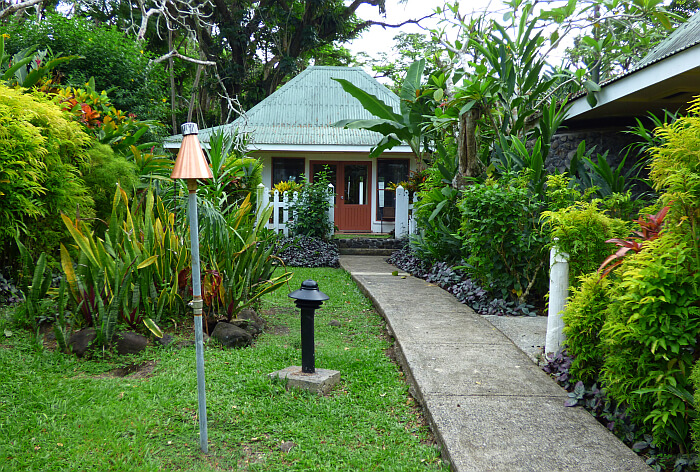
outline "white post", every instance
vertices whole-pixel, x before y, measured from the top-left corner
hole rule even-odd
[[[280,206],[280,195],[278,190],[274,190],[273,199],[274,206],[273,207],[273,228],[275,233],[279,233],[280,227],[280,216],[279,212]]]
[[[565,308],[568,294],[569,278],[569,273],[568,254],[560,252],[555,238],[555,244],[550,251],[550,279],[549,302],[547,326],[547,330],[545,342],[545,354],[556,354],[561,348],[565,340],[565,336],[563,331],[564,323],[562,315]]]
[[[407,237],[409,228],[408,223],[408,191],[399,185],[396,189],[395,229],[395,237],[398,238]]]
[[[268,189],[261,183],[257,186],[256,193],[257,210],[256,215],[256,223],[258,225],[263,212],[269,207],[270,202],[270,198]],[[269,222],[265,222],[266,228],[268,223]]]
[[[330,232],[329,236],[332,237],[334,233],[334,217],[335,195],[335,190],[333,184],[329,183],[328,188],[329,195],[328,198],[329,202],[328,213],[328,217],[331,224]]]
[[[289,210],[290,204],[290,192],[286,191],[283,195],[283,208],[282,223],[284,224],[283,233],[285,237],[289,237],[289,230],[288,225],[290,218],[290,214]],[[293,200],[295,200],[296,194],[295,192]],[[294,218],[294,215],[291,215],[292,219]]]

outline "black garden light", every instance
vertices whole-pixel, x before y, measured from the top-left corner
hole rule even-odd
[[[302,351],[302,373],[315,374],[314,333],[314,321],[315,311],[321,306],[323,302],[329,299],[329,296],[319,290],[317,282],[313,280],[305,280],[301,285],[300,289],[288,294],[290,298],[295,299],[295,304],[301,311],[301,329]]]

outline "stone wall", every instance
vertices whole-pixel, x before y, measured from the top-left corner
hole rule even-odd
[[[408,242],[408,238],[395,239],[393,238],[354,238],[350,239],[334,239],[338,247],[340,255],[379,255],[388,256],[392,254],[395,250],[400,249]]]
[[[603,129],[595,130],[557,133],[552,140],[550,151],[545,161],[545,166],[549,172],[553,172],[557,169],[561,172],[566,170],[581,141],[585,140],[587,151],[596,145],[592,158],[595,163],[597,153],[604,153],[607,149],[609,152],[607,161],[611,167],[617,167],[625,154],[624,148],[635,141],[634,136],[625,133],[620,129]],[[635,162],[626,162],[625,167],[632,166]]]
[[[392,238],[353,238],[349,239],[334,239],[339,249],[352,248],[377,249],[383,249],[392,250],[401,249],[407,242],[407,238],[396,239]]]

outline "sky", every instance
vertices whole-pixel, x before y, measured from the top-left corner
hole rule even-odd
[[[386,16],[379,14],[378,8],[364,4],[359,7],[357,11],[358,16],[363,19],[373,20],[391,24],[397,24],[408,19],[416,19],[431,14],[435,8],[443,6],[445,0],[408,0],[402,4],[397,0],[386,0]],[[346,47],[354,54],[364,52],[375,58],[379,52],[391,53],[391,49],[393,45],[393,37],[401,32],[412,33],[428,33],[416,25],[410,24],[397,28],[383,28],[379,26],[373,26],[363,33],[362,37],[355,40]],[[505,8],[500,0],[471,0],[461,5],[460,11],[464,13],[475,12],[482,12],[486,9],[494,11]],[[433,28],[437,26],[437,20],[429,19],[424,22],[426,27]]]

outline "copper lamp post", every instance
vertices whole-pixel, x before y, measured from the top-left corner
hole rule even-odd
[[[198,124],[189,122],[181,125],[183,137],[180,149],[171,175],[172,179],[186,179],[188,191],[188,211],[190,227],[192,270],[193,301],[189,304],[193,307],[195,335],[199,427],[200,433],[200,448],[205,454],[208,450],[206,404],[203,347],[202,316],[203,303],[201,293],[198,218],[196,198],[197,179],[210,179],[214,177],[206,160],[200,143],[198,139]]]

